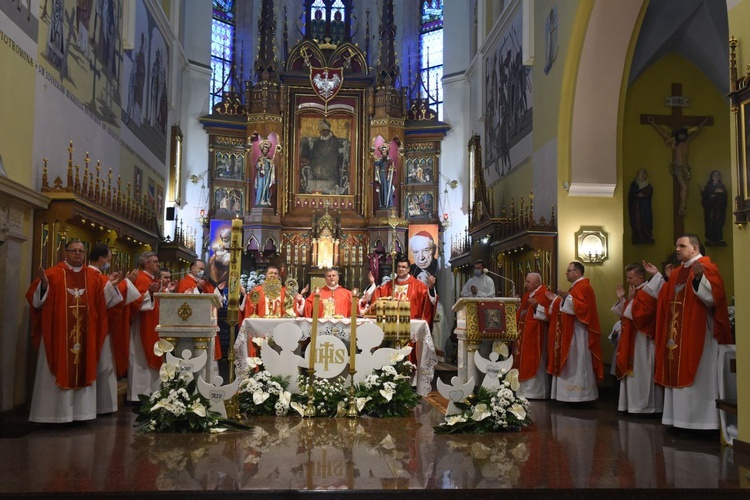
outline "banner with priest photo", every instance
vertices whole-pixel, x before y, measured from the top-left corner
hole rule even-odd
[[[428,286],[427,279],[430,275],[437,277],[438,256],[437,245],[439,233],[437,224],[409,224],[408,256],[411,264],[410,273]]]

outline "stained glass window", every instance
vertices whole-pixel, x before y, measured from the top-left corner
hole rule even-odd
[[[221,101],[223,88],[232,70],[234,30],[234,0],[213,0],[211,59],[212,76],[210,83],[210,108]]]
[[[426,88],[422,87],[420,91],[421,97],[428,97],[431,102],[435,102],[439,120],[443,119],[443,91],[442,87],[443,65],[443,0],[423,0],[421,8],[420,39],[420,74],[422,82]]]

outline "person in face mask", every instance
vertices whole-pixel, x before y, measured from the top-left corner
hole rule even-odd
[[[461,297],[495,297],[495,284],[492,278],[484,273],[485,265],[481,259],[474,262],[474,276],[469,279],[464,286],[460,294]]]
[[[177,293],[188,293],[197,294],[199,293],[216,294],[221,301],[221,294],[220,290],[214,287],[205,277],[205,271],[206,265],[204,261],[200,259],[196,259],[190,268],[190,272],[183,278],[179,282],[177,288]],[[214,361],[221,359],[221,348],[217,337],[214,342],[215,346]]]
[[[97,368],[96,391],[96,406],[97,414],[105,414],[114,412],[118,410],[117,381],[117,372],[127,368],[127,350],[117,338],[117,333],[128,316],[123,313],[126,306],[140,298],[140,294],[133,284],[137,270],[124,279],[121,273],[116,271],[108,275],[104,273],[109,270],[112,253],[107,244],[97,243],[92,245],[89,255],[89,267],[96,272],[104,284],[104,292],[107,310],[108,326],[108,332],[102,343],[99,363]],[[117,367],[118,363],[125,366]]]

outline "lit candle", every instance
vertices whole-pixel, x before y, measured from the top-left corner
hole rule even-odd
[[[313,304],[312,323],[310,342],[308,349],[309,349],[309,369],[311,373],[314,372],[315,362],[317,330],[318,323],[319,303],[320,299],[319,294],[319,290],[317,287],[314,292]]]
[[[352,293],[351,325],[350,344],[350,373],[354,373],[355,369],[355,365],[357,348],[356,338],[357,318],[357,310],[358,296],[356,288]]]

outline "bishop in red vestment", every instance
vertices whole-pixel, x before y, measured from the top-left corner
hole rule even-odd
[[[410,304],[410,319],[421,319],[430,323],[433,317],[434,309],[437,298],[434,287],[434,277],[431,282],[432,286],[429,288],[419,280],[411,275],[409,271],[410,267],[408,259],[405,257],[397,260],[396,266],[396,278],[395,282],[389,281],[376,288],[369,302],[373,303],[382,297],[386,298],[393,297],[397,300],[409,300]],[[367,297],[363,300],[367,301]]]

